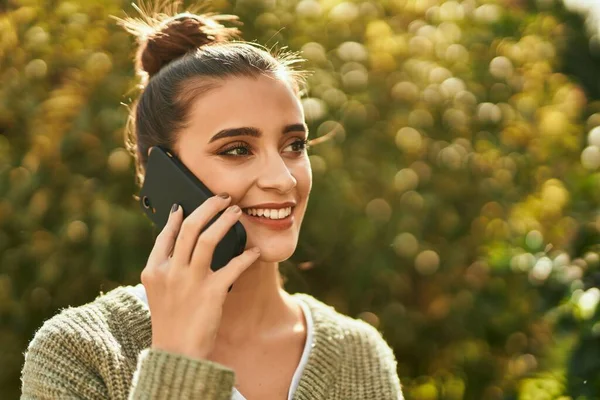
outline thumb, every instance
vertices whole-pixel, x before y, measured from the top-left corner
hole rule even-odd
[[[260,257],[260,250],[257,246],[253,248],[245,250],[242,254],[234,258],[224,267],[215,272],[215,278],[222,283],[224,288],[229,288],[239,277],[247,269]]]

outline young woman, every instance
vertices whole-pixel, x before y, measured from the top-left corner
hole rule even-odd
[[[377,400],[402,398],[394,355],[376,329],[363,322],[346,317],[306,294],[289,295],[281,286],[277,263],[289,258],[295,250],[312,183],[311,170],[306,152],[307,130],[299,97],[302,75],[291,68],[298,60],[288,53],[276,57],[254,44],[230,40],[238,30],[224,27],[219,21],[234,19],[230,16],[159,13],[140,19],[120,20],[127,30],[137,35],[141,44],[135,62],[142,79],[143,92],[133,109],[131,147],[134,151],[139,179],[143,180],[149,150],[158,145],[168,148],[216,194],[184,219],[181,207],[174,205],[167,224],[157,238],[137,286],[120,287],[83,306],[66,309],[43,325],[29,345],[22,373],[22,392],[25,399],[77,398],[82,399],[344,399]],[[215,273],[209,267],[214,246],[236,221],[241,221],[247,232],[247,250]],[[223,209],[224,213],[204,232],[202,227]]]

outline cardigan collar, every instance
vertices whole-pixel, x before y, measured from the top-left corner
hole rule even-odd
[[[342,353],[342,343],[345,334],[336,322],[332,314],[335,312],[332,308],[323,304],[310,295],[298,293],[291,295],[309,307],[313,319],[314,327],[312,348],[297,388],[293,396],[294,400],[307,400],[317,398],[327,398],[330,389],[341,367]],[[150,311],[147,305],[126,287],[119,287],[103,295],[99,300],[105,297],[108,310],[122,323],[122,329],[126,330],[138,354],[143,350],[150,347],[152,337]],[[134,365],[137,360],[133,360]]]

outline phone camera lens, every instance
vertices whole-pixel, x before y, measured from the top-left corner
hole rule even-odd
[[[142,200],[142,203],[145,208],[149,209],[150,207],[150,201],[148,197],[146,196],[144,196]]]

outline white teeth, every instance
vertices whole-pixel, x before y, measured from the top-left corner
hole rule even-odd
[[[267,218],[272,219],[282,219],[288,217],[291,213],[293,207],[285,207],[287,208],[275,209],[259,209],[249,208],[244,211],[249,215]]]

